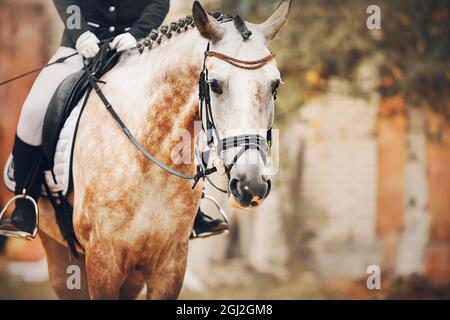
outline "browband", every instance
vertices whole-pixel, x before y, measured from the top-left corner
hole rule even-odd
[[[251,70],[255,70],[259,69],[275,58],[276,54],[274,53],[271,54],[259,60],[252,61],[248,61],[240,60],[224,54],[217,52],[209,50],[205,52],[205,57],[214,57],[224,61],[234,66],[242,69]]]

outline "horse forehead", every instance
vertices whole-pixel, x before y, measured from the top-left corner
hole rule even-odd
[[[269,54],[270,52],[266,45],[264,37],[260,29],[255,25],[246,22],[248,29],[252,32],[252,36],[247,40],[244,41],[242,36],[238,31],[233,22],[224,23],[225,31],[225,35],[223,39],[217,43],[213,45],[212,50],[215,51],[219,51],[224,54],[232,56],[235,58],[243,60],[257,60]]]
[[[270,50],[261,42],[254,39],[243,41],[242,38],[230,40],[225,39],[221,42],[224,42],[216,47],[218,52],[228,55],[240,60],[251,61],[258,60],[270,54]]]
[[[249,39],[245,41],[246,44],[251,43],[256,44],[260,44],[265,45],[265,37],[263,32],[261,28],[256,24],[251,23],[244,21],[248,29],[252,34]],[[224,40],[227,42],[242,42],[244,41],[242,36],[233,22],[229,22],[222,25],[225,29],[225,35]]]
[[[254,40],[243,41],[241,35],[239,39],[232,41],[228,41],[225,39],[216,47],[210,49],[232,57],[244,61],[256,61],[265,58],[271,53],[264,43]],[[240,69],[226,62],[214,57],[209,57],[206,64],[212,75],[216,75],[219,77],[230,77],[232,76],[246,78],[253,78],[276,77],[280,75],[275,60],[270,61],[259,69],[255,70],[250,70]]]

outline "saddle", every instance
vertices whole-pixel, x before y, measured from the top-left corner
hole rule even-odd
[[[76,107],[88,90],[89,84],[85,70],[81,70],[67,77],[58,87],[50,102],[44,119],[43,130],[43,144],[42,146],[44,155],[47,161],[49,168],[53,168],[55,163],[55,154],[61,131],[74,108]]]

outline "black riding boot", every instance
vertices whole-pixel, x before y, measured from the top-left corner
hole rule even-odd
[[[191,239],[204,238],[212,236],[217,235],[223,234],[228,231],[228,224],[224,220],[218,219],[214,219],[203,213],[199,207],[195,219],[193,231],[191,235]]]
[[[37,202],[39,198],[41,185],[43,176],[40,164],[36,164],[39,159],[41,151],[41,147],[32,146],[24,142],[16,135],[13,151],[14,167],[14,177],[16,185],[15,190],[15,195],[22,195],[25,186],[27,195],[33,198]],[[10,218],[0,222],[0,232],[3,230],[14,233],[15,232],[23,232],[32,233],[36,226],[36,217],[34,205],[31,201],[22,198],[16,199],[15,208]],[[30,173],[35,175],[34,181],[26,181],[29,180]],[[35,173],[32,173],[33,170],[39,170]],[[26,182],[28,185],[24,186]]]

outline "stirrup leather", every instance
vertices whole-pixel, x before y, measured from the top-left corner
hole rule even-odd
[[[35,199],[30,196],[26,195],[26,190],[24,189],[22,194],[15,196],[8,201],[5,206],[0,213],[0,222],[4,215],[12,204],[19,199],[24,199],[30,201],[33,205],[35,212],[36,217],[36,221],[34,229],[32,233],[27,232],[23,231],[18,231],[0,230],[0,236],[29,240],[31,240],[35,238],[37,234],[39,222],[39,209]]]

